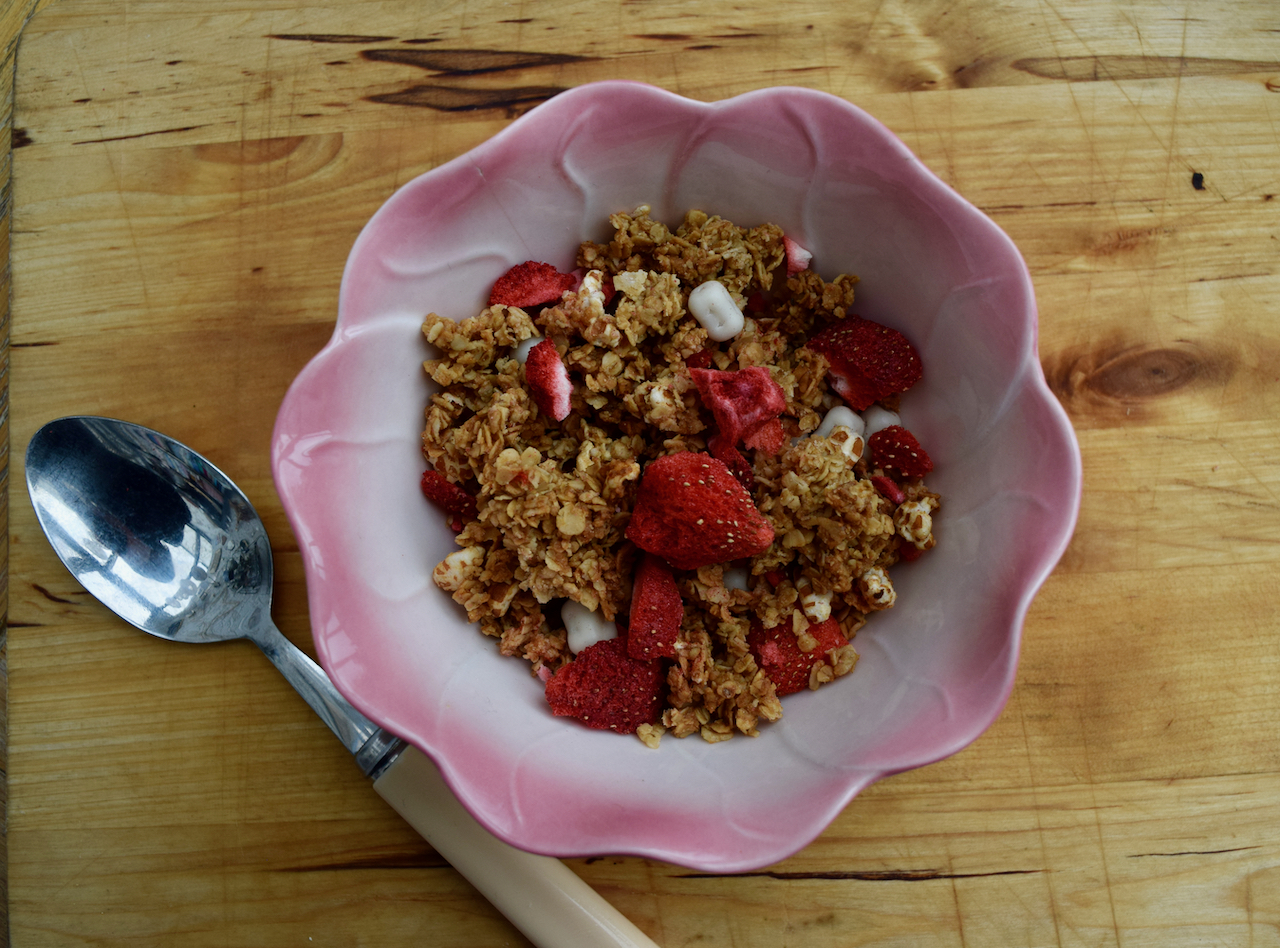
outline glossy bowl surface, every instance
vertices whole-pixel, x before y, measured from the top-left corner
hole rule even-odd
[[[939,760],[972,742],[1000,713],[1014,682],[1023,620],[1032,598],[1059,559],[1074,528],[1081,488],[1080,457],[1070,422],[1046,385],[1038,360],[1036,311],[1030,276],[1015,246],[995,224],[944,184],[875,119],[841,99],[810,90],[774,87],[708,105],[637,83],[604,82],[567,91],[532,110],[492,139],[401,187],[366,225],[349,256],[333,338],[295,380],[280,409],[273,440],[273,475],[303,552],[313,630],[322,663],[346,696],[368,716],[430,753],[467,809],[496,834],[518,846],[550,855],[636,854],[710,871],[746,871],[784,859],[812,841],[861,789],[882,776]],[[493,280],[515,262],[536,258],[570,270],[579,240],[606,238],[608,214],[644,203],[672,226],[692,207],[748,225],[772,220],[811,251],[820,274],[858,273],[861,315],[901,329],[921,351],[926,377],[904,398],[903,418],[936,460],[930,485],[944,496],[935,549],[916,563],[895,566],[898,606],[873,618],[855,640],[862,659],[853,674],[827,688],[786,698],[783,721],[721,745],[667,737],[656,752],[641,742],[553,717],[525,662],[503,658],[429,578],[434,565],[456,547],[442,517],[421,498],[419,437],[429,386],[419,363],[429,355],[419,329],[426,311],[462,319],[479,313]]]

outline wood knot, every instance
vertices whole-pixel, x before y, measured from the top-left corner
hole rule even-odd
[[[289,159],[304,142],[304,136],[291,136],[274,138],[217,143],[205,143],[195,146],[194,153],[199,160],[216,164],[243,165],[269,164]]]
[[[1204,362],[1203,353],[1192,351],[1187,348],[1143,348],[1139,347],[1118,353],[1097,366],[1083,381],[1086,386],[1098,394],[1115,399],[1150,398],[1168,394],[1195,382],[1212,369]]]
[[[1135,405],[1161,398],[1191,387],[1223,385],[1234,373],[1237,360],[1226,352],[1215,352],[1196,342],[1181,340],[1169,346],[1115,345],[1093,350],[1062,353],[1045,361],[1046,377],[1051,387],[1071,413],[1085,413],[1107,407],[1123,407],[1128,414]]]

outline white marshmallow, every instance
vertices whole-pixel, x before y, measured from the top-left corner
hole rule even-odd
[[[740,567],[731,567],[723,570],[723,583],[726,588],[746,591],[749,590],[750,574],[747,569]]]
[[[694,288],[689,297],[689,310],[700,325],[707,330],[708,337],[715,341],[726,341],[740,334],[744,327],[744,317],[728,290],[720,282],[709,280]]]
[[[836,427],[844,427],[849,429],[853,435],[862,436],[866,427],[863,418],[847,406],[839,405],[831,409],[827,412],[819,426],[813,434],[818,437],[829,437]]]
[[[879,406],[873,405],[862,414],[865,426],[864,436],[868,438],[876,432],[892,426],[901,425],[901,421],[898,414],[887,410]]]
[[[567,643],[570,651],[576,654],[597,642],[614,638],[617,634],[616,622],[605,619],[601,613],[588,609],[577,601],[567,600],[562,607],[561,615],[567,634]]]
[[[535,334],[529,338],[519,343],[514,352],[514,358],[521,364],[525,364],[529,353],[532,348],[543,341],[543,337]]]

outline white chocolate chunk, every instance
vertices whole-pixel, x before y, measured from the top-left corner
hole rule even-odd
[[[898,414],[887,410],[879,406],[873,405],[862,414],[865,425],[864,436],[868,438],[876,432],[892,426],[902,425]]]
[[[719,281],[709,280],[694,288],[689,297],[689,310],[700,325],[707,330],[708,337],[715,341],[726,341],[733,338],[743,331],[744,323],[744,316],[727,289]]]
[[[593,644],[616,637],[617,632],[616,623],[605,619],[602,614],[572,600],[567,600],[562,607],[561,615],[567,634],[567,643],[571,652],[576,654]]]
[[[828,411],[819,426],[812,435],[816,437],[829,437],[837,427],[844,427],[848,429],[855,435],[861,436],[865,434],[866,425],[862,417],[846,406],[839,405]]]

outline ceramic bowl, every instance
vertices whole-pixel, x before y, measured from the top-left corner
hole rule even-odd
[[[1070,540],[1080,499],[1080,459],[1070,423],[1046,385],[1037,357],[1037,317],[1029,274],[1015,246],[995,224],[945,185],[881,124],[844,100],[802,88],[770,88],[709,105],[636,83],[604,82],[565,91],[518,119],[490,141],[402,186],[370,220],[354,245],[343,276],[335,335],[293,383],[280,410],[273,440],[273,473],[305,561],[311,620],[320,661],[345,695],[368,716],[430,754],[463,804],[496,835],[517,846],[548,855],[635,854],[714,872],[750,870],[784,859],[812,841],[861,789],[881,777],[942,759],[972,742],[999,714],[1013,686],[1025,611]],[[773,221],[813,253],[814,267],[828,279],[844,271],[860,275],[858,313],[904,331],[922,353],[925,377],[903,400],[902,417],[936,461],[930,484],[945,500],[936,525],[937,547],[919,561],[894,567],[897,607],[874,616],[855,641],[862,659],[853,674],[821,690],[787,697],[783,721],[722,744],[667,737],[656,751],[636,740],[553,716],[526,662],[504,658],[429,577],[435,564],[456,547],[443,519],[420,495],[420,431],[429,388],[420,364],[429,354],[419,329],[428,310],[460,319],[479,313],[495,278],[515,263],[534,258],[571,270],[578,242],[608,236],[607,215],[643,204],[672,226],[692,207],[747,225]]]

